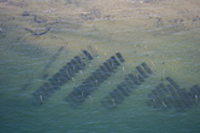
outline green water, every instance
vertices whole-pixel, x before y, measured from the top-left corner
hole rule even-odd
[[[145,105],[148,99],[147,94],[151,92],[161,81],[162,77],[170,76],[183,88],[190,89],[195,83],[199,85],[200,63],[200,31],[199,0],[193,0],[189,1],[183,0],[151,0],[147,1],[137,0],[128,0],[124,1],[120,0],[113,1],[99,0],[80,1],[76,0],[38,0],[34,1],[28,0],[8,0],[0,1],[0,132],[71,132],[69,133],[96,132],[100,133],[109,132],[118,133],[125,132],[174,132],[178,133],[191,132],[199,133],[200,127],[199,106],[189,108],[182,112],[179,112],[174,109],[168,110],[161,110]],[[93,101],[89,98],[78,108],[72,107],[63,99],[73,91],[73,82],[71,81],[61,87],[61,90],[56,91],[45,103],[40,106],[32,104],[34,98],[32,94],[46,81],[75,56],[81,54],[81,49],[86,49],[94,56],[94,60],[83,70],[83,80],[80,72],[74,77],[76,86],[81,85],[82,81],[92,74],[100,65],[117,52],[120,52],[126,61],[117,69],[116,73],[109,77],[105,82],[100,85],[98,89],[91,94]],[[154,73],[141,85],[115,109],[111,110],[105,109],[101,104],[102,99],[107,96],[109,92],[115,89],[118,84],[124,80],[124,74],[135,73],[135,67],[141,64],[142,62],[146,62]],[[44,69],[49,63],[58,50],[62,45],[64,48],[48,68]],[[50,30],[44,35],[34,35],[30,30],[38,34],[42,33],[50,26]],[[44,80],[40,77],[48,73],[50,75]],[[24,11],[30,13],[23,16]],[[26,90],[21,89],[27,84]],[[35,15],[37,20],[33,20]]]

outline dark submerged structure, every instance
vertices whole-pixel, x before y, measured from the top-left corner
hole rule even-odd
[[[121,63],[125,62],[125,60],[120,53],[116,53],[117,58],[114,56],[112,56],[108,59],[97,69],[93,72],[91,74],[83,83],[72,91],[65,99],[69,104],[75,107],[79,106],[77,105],[82,105],[86,98],[90,96],[93,91],[97,90],[100,85],[105,81],[113,74],[115,73],[117,68],[120,66],[120,61]],[[119,61],[117,59],[118,57]]]
[[[83,54],[79,55],[76,56],[67,63],[66,64],[66,65],[61,68],[58,72],[48,79],[48,81],[44,83],[41,87],[34,92],[33,95],[35,98],[35,99],[34,103],[39,104],[37,103],[41,103],[41,97],[44,102],[55,92],[61,88],[61,86],[62,86],[68,82],[68,81],[72,80],[72,77],[76,76],[76,72],[77,74],[79,70],[83,70],[92,59],[93,61],[93,58],[87,50],[82,50]]]
[[[152,72],[145,62],[143,63],[142,64],[142,68],[141,66],[137,66],[136,69],[137,69],[139,73],[138,75],[134,74],[127,74],[129,75],[125,77],[124,81],[123,81],[118,85],[117,85],[116,89],[115,89],[109,93],[109,95],[104,98],[101,102],[102,105],[107,109],[111,109],[116,107],[121,104],[125,99],[133,93],[133,91],[145,81],[145,77],[146,78],[150,77],[147,75],[152,74]]]
[[[160,84],[156,86],[156,88],[152,90],[152,92],[148,94],[149,100],[147,101],[147,105],[155,108],[159,110],[165,110],[174,108],[178,111],[182,111],[189,108],[194,106],[198,104],[198,97],[200,94],[200,87],[197,85],[192,86],[188,92],[186,89],[180,89],[179,85],[170,77],[166,77],[166,79],[170,84],[165,85],[164,83],[160,83]]]
[[[147,105],[155,108],[159,110],[166,110],[174,108],[178,111],[182,111],[191,107],[198,105],[200,93],[200,88],[198,85],[194,85],[188,92],[186,89],[181,89],[179,85],[170,77],[166,77],[167,84],[163,82],[157,85],[148,95]],[[117,68],[123,63],[125,62],[125,60],[119,51],[116,55],[112,56],[108,59],[86,79],[79,86],[74,88],[73,90],[65,99],[72,107],[77,107],[83,104],[86,98],[90,96],[95,90],[97,90],[100,85],[116,72]],[[84,70],[90,61],[94,59],[87,50],[83,50],[81,55],[77,55],[63,66],[57,73],[52,76],[38,89],[32,94],[35,98],[34,104],[41,104],[47,100],[50,96],[58,90],[65,84],[69,81],[74,79],[73,78],[80,70]],[[136,66],[137,73],[132,74],[132,73],[128,74],[121,83],[117,85],[115,89],[110,92],[105,98],[101,100],[101,103],[105,109],[112,109],[117,107],[125,101],[125,99],[132,95],[133,91],[143,83],[153,72],[144,61],[140,66]],[[60,51],[64,48],[61,47],[59,51]]]

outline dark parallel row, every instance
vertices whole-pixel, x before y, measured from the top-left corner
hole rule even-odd
[[[108,108],[112,108],[117,106],[117,105],[122,103],[125,99],[127,97],[133,92],[133,90],[137,88],[141,83],[145,81],[144,78],[150,77],[146,74],[152,74],[152,72],[149,67],[148,67],[146,63],[142,63],[142,68],[141,66],[137,66],[136,68],[140,74],[136,75],[130,74],[126,77],[124,81],[119,84],[113,91],[109,93],[109,95],[104,98],[101,102],[104,107],[108,109]]]
[[[183,110],[190,107],[194,106],[196,103],[195,99],[195,95],[198,96],[200,95],[200,88],[198,85],[194,85],[191,89],[190,87],[190,91],[188,91],[185,89],[180,89],[179,85],[171,78],[170,77],[166,77],[166,80],[171,84],[167,85],[167,86],[162,83],[159,84],[152,92],[148,94],[149,100],[147,101],[147,105],[152,106],[156,108],[165,109],[175,108],[178,110]]]
[[[41,102],[40,99],[42,96],[43,101],[47,100],[55,91],[60,89],[61,86],[65,84],[74,77],[79,70],[83,70],[86,66],[89,61],[93,60],[93,57],[87,52],[89,51],[83,50],[84,55],[82,55],[76,56],[72,59],[55,74],[46,82],[37,90],[33,93],[33,95],[36,99],[36,103]]]
[[[108,77],[109,77],[116,72],[116,70],[120,64],[116,58],[114,57],[116,56],[112,56],[111,58],[107,60],[95,71],[78,87],[73,90],[65,99],[67,102],[73,106],[80,105],[84,102],[87,97],[101,85],[104,81],[108,79]],[[118,58],[121,63],[125,61],[121,54],[120,53],[116,53],[117,58]]]

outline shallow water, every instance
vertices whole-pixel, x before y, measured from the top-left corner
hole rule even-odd
[[[164,110],[147,106],[148,94],[161,82],[167,83],[167,80],[161,81],[162,77],[170,76],[179,84],[180,88],[186,88],[187,91],[195,84],[199,85],[200,61],[199,57],[200,53],[200,39],[199,35],[200,31],[199,0],[117,0],[113,1],[99,0],[91,0],[85,1],[81,0],[37,0],[33,1],[29,0],[0,0],[0,99],[0,116],[1,120],[0,125],[0,132],[68,132],[72,133],[91,132],[186,132],[199,132],[199,110],[199,106],[194,106],[180,112],[174,109]],[[34,98],[32,94],[37,89],[69,61],[75,56],[80,54],[83,49],[88,50],[94,58],[83,71],[83,76],[79,71],[74,78],[76,87],[81,85],[82,81],[91,75],[100,65],[117,52],[120,52],[126,61],[117,68],[116,73],[111,76],[104,82],[91,95],[93,102],[88,97],[83,104],[76,109],[71,106],[63,99],[73,91],[73,80],[64,85],[41,105],[37,105],[33,104]],[[124,80],[124,74],[136,73],[135,67],[141,64],[145,61],[154,73],[148,78],[136,89],[119,105],[114,109],[106,109],[102,106],[101,101]],[[47,79],[42,79],[43,74],[48,74]],[[64,47],[57,55],[58,49]]]

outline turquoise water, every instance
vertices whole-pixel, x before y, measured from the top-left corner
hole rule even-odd
[[[66,132],[75,133],[96,132],[100,133],[105,132],[171,132],[199,132],[200,117],[199,114],[200,110],[199,106],[194,106],[185,110],[180,112],[174,109],[167,110],[163,110],[147,106],[148,94],[161,82],[167,83],[167,81],[161,81],[162,77],[170,76],[178,83],[180,87],[189,90],[195,83],[199,85],[200,61],[199,32],[200,34],[199,2],[195,0],[188,2],[183,0],[180,7],[180,0],[173,1],[157,0],[141,1],[143,0],[111,1],[98,0],[82,1],[71,0],[29,1],[18,0],[16,1],[9,0],[5,1],[0,1],[0,96],[0,132]],[[75,77],[75,86],[81,85],[82,81],[91,75],[100,65],[117,52],[120,52],[126,61],[117,68],[116,72],[100,85],[98,89],[91,94],[93,101],[88,97],[82,105],[77,108],[71,106],[63,99],[73,91],[73,80],[64,85],[41,105],[37,105],[33,104],[34,98],[32,94],[37,89],[69,61],[75,56],[80,54],[83,49],[88,50],[94,58],[83,71],[83,76],[79,71]],[[124,100],[122,104],[111,110],[105,109],[101,104],[102,100],[124,80],[124,73],[126,77],[130,73],[137,73],[135,67],[141,64],[145,61],[154,73],[148,78]],[[49,74],[46,79],[40,78],[45,74]],[[64,47],[58,54],[58,49]],[[48,27],[50,27],[49,31],[45,32]],[[27,11],[30,15],[24,15]],[[37,20],[34,19],[35,14]],[[43,33],[42,35],[35,35]]]

